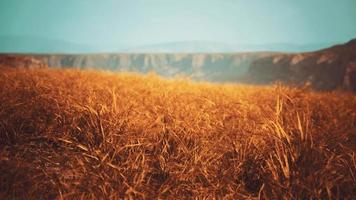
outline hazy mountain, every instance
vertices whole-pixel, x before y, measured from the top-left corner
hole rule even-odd
[[[7,53],[65,53],[90,52],[94,50],[94,48],[88,45],[79,44],[71,42],[61,40],[34,36],[0,36],[0,52]]]
[[[137,53],[219,53],[250,52],[262,52],[266,51],[281,52],[298,52],[313,51],[328,47],[336,43],[332,43],[298,44],[278,43],[266,44],[228,44],[219,42],[199,41],[185,41],[181,42],[176,42],[157,44],[148,45],[125,49],[124,48],[123,52]]]
[[[111,53],[180,53],[223,53],[246,52],[266,51],[281,52],[300,52],[317,50],[333,45],[329,43],[321,44],[291,44],[285,43],[263,44],[228,44],[219,42],[203,41],[188,41],[164,43],[160,44],[155,44],[132,47],[122,43],[112,44],[101,43],[93,45],[79,43],[56,39],[34,36],[22,35],[24,36],[9,36],[5,35],[0,37],[0,52],[5,53]]]

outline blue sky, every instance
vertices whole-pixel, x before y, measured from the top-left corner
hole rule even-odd
[[[52,38],[90,45],[101,44],[112,44],[133,46],[180,41],[210,41],[237,44],[241,43],[254,44],[277,43],[294,43],[298,44],[336,42],[345,41],[356,37],[356,0],[237,0],[99,0],[0,0],[0,35],[25,35]]]

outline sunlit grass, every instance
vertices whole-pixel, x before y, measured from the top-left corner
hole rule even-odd
[[[279,86],[262,87],[242,85],[218,85],[207,83],[195,83],[184,80],[165,80],[153,75],[144,76],[136,74],[114,74],[107,72],[44,69],[38,70],[0,69],[0,199],[52,199],[56,198],[73,199],[118,199],[122,198],[135,199],[222,199],[352,199],[356,197],[356,95],[338,92],[330,93],[316,93],[301,89],[296,89]]]

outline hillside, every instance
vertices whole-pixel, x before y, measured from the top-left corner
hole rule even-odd
[[[354,95],[340,92],[319,93],[276,85],[266,87],[225,84],[197,83],[181,80],[166,80],[153,75],[146,75],[58,69],[23,69],[1,68],[0,76],[0,199],[195,199],[356,199],[356,123],[356,99]]]
[[[189,77],[194,80],[201,80],[217,82],[244,82],[256,84],[269,84],[277,81],[291,85],[303,85],[307,83],[313,88],[317,90],[330,90],[341,89],[356,92],[356,49],[355,40],[351,40],[350,42],[314,52],[298,53],[284,53],[264,52],[242,53],[195,53],[179,54],[173,53],[169,54],[165,53],[119,54],[54,55],[47,55],[37,56],[51,67],[66,67],[95,68],[106,69],[116,71],[132,71],[144,73],[152,71],[166,77],[172,77],[177,75]]]
[[[313,88],[320,90],[328,90],[343,89],[356,92],[356,40],[352,40],[347,43],[322,50],[314,52],[294,54],[279,54],[265,57],[254,61],[251,65],[247,74],[250,83],[260,83],[264,84],[279,81],[289,84],[300,85],[309,82]]]

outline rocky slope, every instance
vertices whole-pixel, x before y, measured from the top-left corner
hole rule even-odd
[[[300,85],[307,83],[317,90],[325,90],[344,89],[356,92],[356,40],[352,40],[345,44],[339,45],[326,49],[314,52],[294,54],[278,54],[269,56],[253,61],[247,73],[247,80],[250,82],[264,84],[278,81],[289,84]]]
[[[31,69],[36,68],[43,68],[48,66],[40,59],[36,58],[32,56],[16,55],[10,55],[2,54],[4,55],[0,55],[0,67],[4,67],[21,68],[27,68]]]

